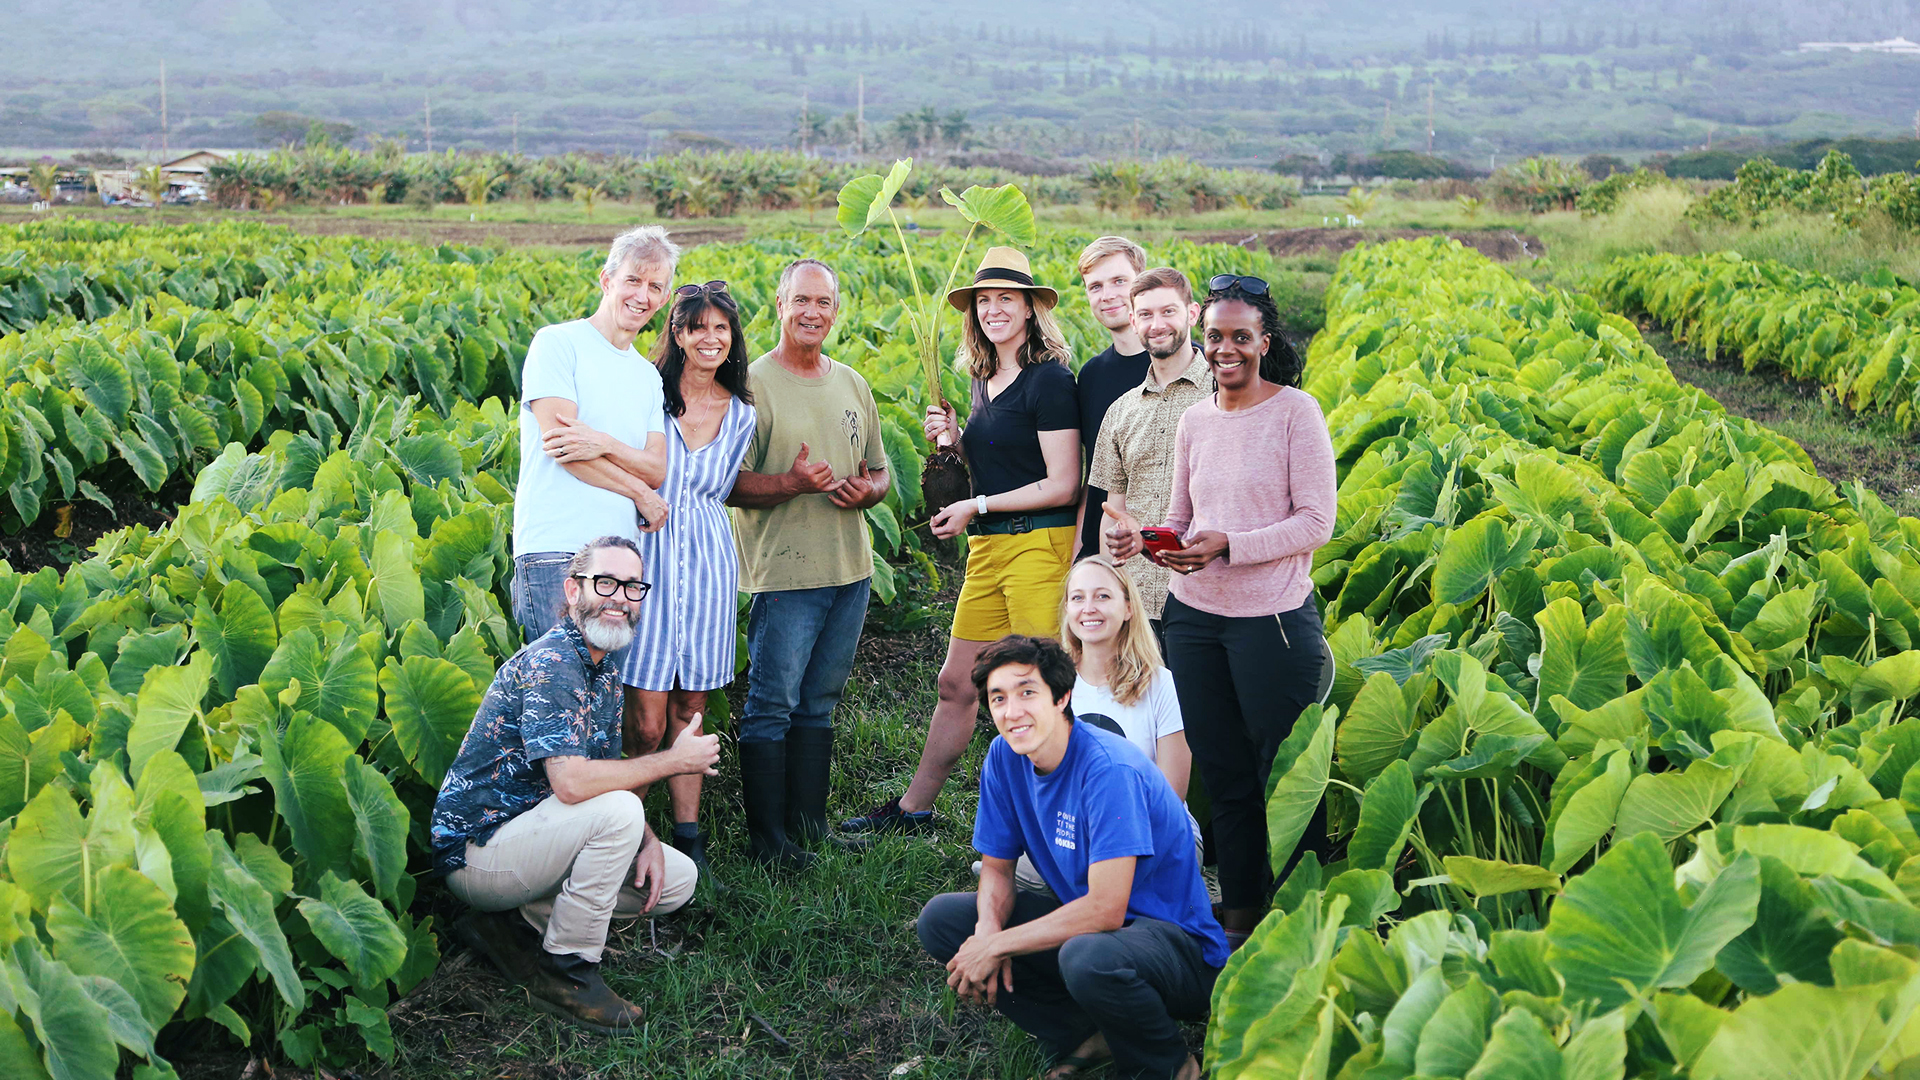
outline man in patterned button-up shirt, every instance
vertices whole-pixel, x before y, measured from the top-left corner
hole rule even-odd
[[[476,910],[456,924],[455,936],[532,992],[533,1005],[591,1030],[609,1034],[633,1029],[643,1012],[608,989],[597,970],[611,916],[675,911],[691,897],[698,872],[689,858],[652,836],[635,789],[677,774],[713,774],[718,738],[702,733],[698,717],[669,750],[632,759],[621,758],[621,687],[613,654],[629,643],[645,589],[640,556],[632,540],[611,536],[592,541],[572,558],[563,586],[566,609],[558,625],[511,657],[498,670],[436,800],[431,827],[435,864],[453,893]]]

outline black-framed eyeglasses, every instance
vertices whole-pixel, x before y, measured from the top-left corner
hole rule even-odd
[[[1254,296],[1266,295],[1269,291],[1269,283],[1260,277],[1229,274],[1219,274],[1211,278],[1208,283],[1209,291],[1220,292],[1238,286],[1242,292]]]
[[[626,600],[637,602],[642,601],[652,587],[650,583],[638,580],[620,579],[607,575],[572,574],[571,578],[590,580],[594,592],[603,597],[612,597],[618,591],[623,593]]]
[[[673,294],[678,298],[689,298],[699,295],[704,292],[725,294],[729,293],[728,283],[723,280],[712,280],[701,284],[694,284],[690,283],[677,288]]]

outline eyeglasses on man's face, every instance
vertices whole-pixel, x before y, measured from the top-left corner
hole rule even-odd
[[[637,602],[642,601],[652,587],[650,583],[639,580],[621,579],[608,575],[570,574],[575,579],[589,580],[595,593],[603,597],[612,597],[619,591],[627,600]]]

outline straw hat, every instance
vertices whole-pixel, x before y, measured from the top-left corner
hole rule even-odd
[[[986,251],[971,283],[951,289],[947,294],[947,301],[958,310],[967,311],[972,303],[973,294],[977,288],[1013,289],[1032,292],[1036,308],[1049,309],[1057,303],[1058,295],[1054,289],[1035,284],[1028,258],[1020,251],[1011,247],[995,246]]]

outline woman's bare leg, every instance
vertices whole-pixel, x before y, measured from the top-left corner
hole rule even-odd
[[[950,638],[948,652],[938,676],[939,701],[933,713],[924,747],[913,779],[900,804],[901,810],[917,813],[931,808],[938,793],[954,766],[966,751],[974,735],[978,702],[971,680],[972,667],[979,652],[989,643]]]
[[[624,757],[637,757],[652,753],[660,749],[666,726],[666,693],[642,690],[632,686],[625,686],[623,698],[622,747]],[[634,790],[644,800],[650,784]],[[650,702],[655,696],[659,700]]]
[[[662,696],[666,723],[666,738],[663,745],[670,746],[691,722],[695,715],[704,712],[707,695],[706,691],[691,691],[676,689]],[[700,797],[704,778],[699,774],[682,774],[669,777],[666,782],[670,794],[673,818],[676,824],[697,822]]]

